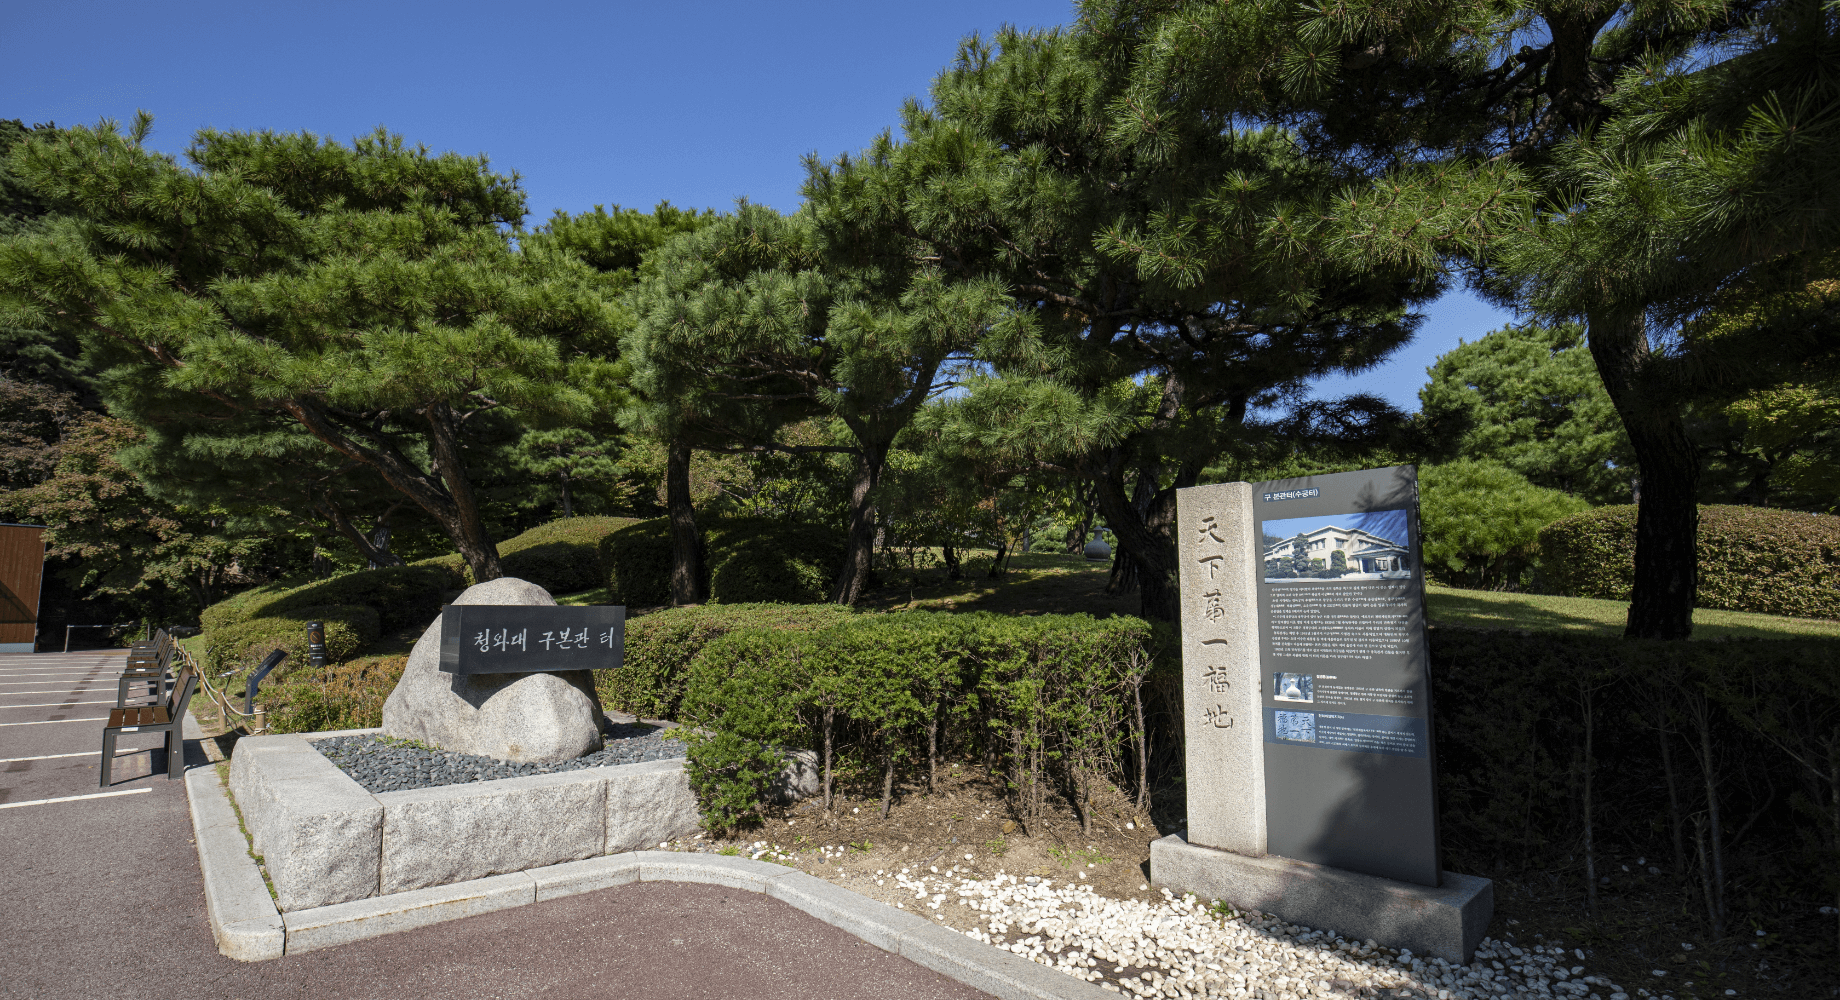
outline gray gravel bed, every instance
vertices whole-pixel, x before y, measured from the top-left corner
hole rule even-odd
[[[369,792],[376,793],[562,772],[683,757],[686,751],[683,742],[666,740],[662,732],[644,724],[611,725],[604,750],[574,760],[554,763],[517,763],[484,756],[427,749],[376,735],[333,737],[314,741],[314,746]]]

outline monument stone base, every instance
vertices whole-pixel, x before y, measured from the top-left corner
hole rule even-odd
[[[1152,841],[1150,865],[1153,884],[1209,901],[1222,900],[1240,910],[1255,909],[1310,928],[1332,930],[1354,940],[1372,940],[1384,947],[1411,950],[1414,955],[1467,964],[1484,935],[1493,909],[1492,882],[1486,878],[1443,872],[1443,886],[1432,888],[1274,856],[1254,858],[1188,843],[1176,834]]]

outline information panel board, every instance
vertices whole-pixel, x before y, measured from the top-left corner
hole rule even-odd
[[[1267,849],[1271,854],[1424,885],[1438,886],[1440,867],[1416,474],[1407,466],[1252,484],[1256,543],[1259,658],[1263,725]]]
[[[618,668],[623,662],[625,607],[619,606],[445,605],[442,612],[440,670],[457,674],[529,673]]]

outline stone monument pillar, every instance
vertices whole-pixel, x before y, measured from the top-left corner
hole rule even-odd
[[[1184,690],[1189,842],[1250,857],[1266,855],[1266,793],[1259,691],[1259,638],[1257,618],[1257,568],[1251,556],[1258,537],[1250,483],[1233,483],[1178,491],[1179,572]]]
[[[1466,963],[1484,934],[1493,907],[1490,881],[1440,870],[1437,836],[1429,683],[1418,538],[1415,469],[1402,467],[1259,484],[1231,483],[1178,490],[1177,525],[1186,736],[1187,830],[1151,844],[1151,879],[1163,887],[1449,961]]]

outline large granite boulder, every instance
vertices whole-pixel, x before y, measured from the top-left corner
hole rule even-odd
[[[458,675],[439,671],[441,622],[438,617],[415,644],[402,677],[383,707],[383,729],[392,737],[418,740],[446,750],[521,762],[554,762],[570,760],[602,749],[602,712],[589,671]],[[463,605],[556,605],[543,587],[515,578],[501,578],[467,588],[453,603]]]

